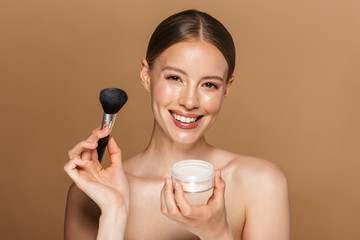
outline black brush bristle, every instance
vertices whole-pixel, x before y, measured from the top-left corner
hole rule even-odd
[[[122,107],[127,101],[128,98],[126,93],[122,90],[117,88],[106,88],[102,90],[101,91],[99,96],[101,104],[105,113],[108,114],[116,114]]]

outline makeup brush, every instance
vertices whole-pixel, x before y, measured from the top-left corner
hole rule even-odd
[[[117,88],[106,88],[100,91],[99,98],[104,112],[102,120],[101,129],[107,127],[111,130],[114,124],[116,117],[117,113],[127,101],[128,98],[126,93],[122,90]],[[109,135],[104,138],[100,139],[98,142],[97,150],[98,156],[99,161],[101,162],[103,155],[109,139]]]

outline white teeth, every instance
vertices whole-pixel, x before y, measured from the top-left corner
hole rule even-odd
[[[196,118],[190,118],[178,115],[174,113],[172,113],[173,117],[177,120],[184,123],[191,123],[196,121]]]

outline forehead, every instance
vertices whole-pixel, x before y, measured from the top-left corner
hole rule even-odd
[[[224,77],[224,80],[228,70],[228,65],[226,60],[222,53],[212,44],[208,42],[201,40],[188,40],[177,43],[173,45],[168,48],[158,56],[154,63],[154,68],[160,70],[165,67],[169,66],[178,68],[184,71],[189,74],[204,75],[218,75]]]

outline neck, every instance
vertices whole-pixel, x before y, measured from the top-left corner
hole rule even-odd
[[[148,146],[145,150],[143,156],[145,161],[149,161],[150,167],[153,166],[152,171],[156,171],[158,176],[168,176],[171,170],[172,165],[177,162],[183,160],[190,159],[194,159],[207,160],[207,156],[210,154],[213,147],[207,143],[204,136],[202,136],[194,142],[189,144],[176,142],[167,136],[155,123],[154,126],[152,136],[150,142]]]

